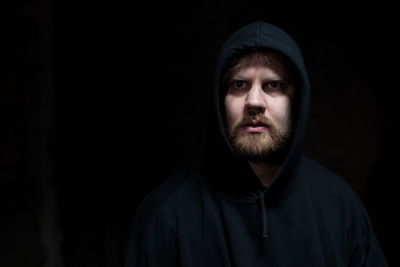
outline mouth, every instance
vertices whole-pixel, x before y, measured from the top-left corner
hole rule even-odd
[[[261,133],[266,131],[268,127],[269,126],[265,123],[261,121],[257,120],[251,120],[247,122],[246,122],[243,126],[246,132],[253,133]]]

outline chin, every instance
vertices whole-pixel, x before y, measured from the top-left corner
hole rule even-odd
[[[236,140],[232,140],[232,144],[235,151],[236,156],[245,159],[249,161],[258,162],[269,162],[275,164],[282,164],[287,154],[288,149],[288,143],[284,140],[274,141],[270,136],[266,134],[261,134],[257,135],[251,134],[253,135],[246,135],[238,137]]]

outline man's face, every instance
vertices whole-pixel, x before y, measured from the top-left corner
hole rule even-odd
[[[237,154],[245,157],[251,160],[261,160],[266,158],[274,152],[277,152],[286,146],[290,138],[291,128],[291,105],[294,95],[294,86],[283,59],[279,54],[271,51],[264,51],[252,54],[239,60],[238,64],[234,68],[228,78],[228,89],[225,99],[225,107],[227,123],[227,130],[229,138]]]

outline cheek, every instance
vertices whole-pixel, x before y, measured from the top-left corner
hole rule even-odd
[[[227,122],[227,126],[230,127],[236,122],[239,120],[242,113],[242,106],[239,100],[232,97],[226,96],[225,99],[225,111]]]
[[[271,103],[270,110],[270,114],[276,121],[281,123],[285,123],[289,121],[291,116],[291,102],[289,98],[281,98],[283,99],[279,99],[279,101],[275,101],[274,103]]]

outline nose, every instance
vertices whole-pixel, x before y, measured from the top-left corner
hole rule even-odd
[[[260,86],[256,85],[254,85],[248,92],[246,98],[245,107],[246,111],[260,112],[264,112],[267,106],[266,104],[266,100],[264,92]]]

